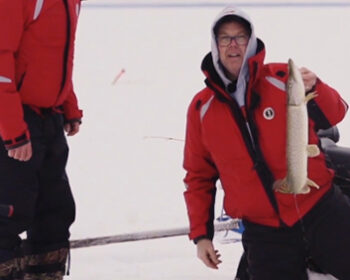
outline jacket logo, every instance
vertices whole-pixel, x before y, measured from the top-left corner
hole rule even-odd
[[[269,107],[264,109],[263,114],[264,118],[268,120],[272,120],[275,116],[275,112],[274,112],[273,108]]]

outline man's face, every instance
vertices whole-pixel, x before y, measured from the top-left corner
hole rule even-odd
[[[219,53],[219,57],[221,62],[225,68],[227,77],[231,80],[236,80],[243,62],[243,60],[246,50],[249,39],[249,35],[243,25],[237,22],[231,22],[222,24],[219,28],[217,36],[217,41]]]

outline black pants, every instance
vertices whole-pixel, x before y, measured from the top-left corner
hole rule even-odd
[[[68,243],[69,235],[69,228],[75,218],[75,204],[65,170],[68,154],[68,148],[63,129],[63,115],[47,111],[42,117],[29,108],[24,106],[25,119],[29,127],[33,152],[32,158],[26,162],[21,162],[8,157],[7,152],[0,144],[0,205],[14,205],[14,215],[10,217],[0,216],[0,261],[6,260],[6,254],[19,247],[21,242],[19,234],[25,231],[27,232],[27,241],[35,248],[50,247],[54,244]],[[13,257],[9,253],[8,258]]]
[[[244,222],[245,228],[243,235],[243,245],[247,256],[249,280],[304,280],[308,279],[306,271],[307,265],[309,258],[325,273],[331,274],[340,280],[350,279],[350,202],[349,198],[342,193],[337,186],[334,186],[321,200],[302,220],[293,227],[275,228]]]

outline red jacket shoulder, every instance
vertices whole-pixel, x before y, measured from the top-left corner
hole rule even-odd
[[[191,102],[189,107],[189,111],[195,110],[199,110],[202,105],[206,103],[209,99],[213,97],[214,93],[212,90],[207,87],[196,93]]]

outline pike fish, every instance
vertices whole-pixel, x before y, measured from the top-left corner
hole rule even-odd
[[[320,188],[318,185],[307,177],[307,169],[308,157],[315,157],[319,155],[320,151],[317,145],[308,145],[308,121],[307,102],[316,97],[318,95],[314,92],[310,93],[306,96],[302,76],[298,68],[295,64],[292,59],[288,59],[288,67],[289,75],[286,87],[287,95],[287,137],[286,146],[287,168],[287,174],[285,179],[275,181],[274,190],[284,193],[305,194],[310,192],[310,187]]]

